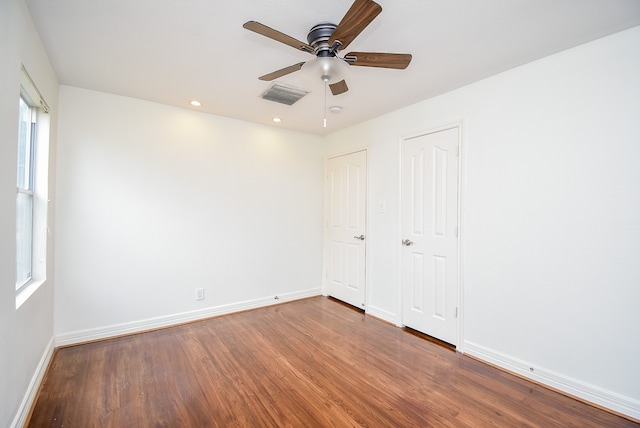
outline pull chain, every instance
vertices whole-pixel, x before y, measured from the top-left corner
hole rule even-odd
[[[323,127],[326,128],[327,126],[327,120],[326,116],[327,108],[327,91],[328,79],[323,79],[325,84],[324,93],[324,118]]]

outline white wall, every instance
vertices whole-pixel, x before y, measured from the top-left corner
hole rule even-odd
[[[400,231],[399,158],[401,137],[455,122],[463,122],[463,208],[462,228],[463,258],[462,282],[464,297],[462,350],[560,388],[640,418],[640,309],[640,78],[640,26],[630,30],[554,55],[326,137],[328,156],[363,147],[369,147],[368,312],[401,324],[399,277]],[[387,213],[379,214],[376,208],[379,200],[387,200]]]
[[[58,210],[56,256],[55,333],[70,338],[76,333],[229,305],[304,293],[319,294],[321,288],[322,246],[323,138],[132,99],[61,85],[58,158]],[[205,301],[195,301],[195,288],[205,288]]]
[[[53,329],[53,229],[49,237],[47,264],[48,279],[20,308],[16,309],[15,281],[16,277],[15,235],[16,219],[16,172],[18,125],[18,101],[20,93],[20,77],[21,63],[25,66],[51,108],[51,126],[49,180],[49,198],[55,201],[55,125],[58,91],[58,82],[34,27],[27,9],[22,0],[2,0],[0,6],[0,235],[0,426],[5,427],[18,422],[29,403],[22,402],[24,398],[35,391],[30,388],[43,357],[51,352]],[[53,224],[54,207],[52,203],[49,210],[49,221]]]

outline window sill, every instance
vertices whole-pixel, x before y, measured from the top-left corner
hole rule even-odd
[[[17,292],[16,297],[16,310],[20,308],[39,288],[45,281],[45,279],[40,279],[38,280],[31,280],[28,284],[24,286]]]

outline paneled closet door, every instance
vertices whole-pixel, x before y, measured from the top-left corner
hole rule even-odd
[[[429,335],[455,345],[457,341],[458,303],[458,161],[459,127],[438,131],[403,140],[402,171],[402,243],[402,288],[403,324]]]
[[[326,187],[327,201],[326,224],[327,230],[326,279],[327,291],[329,295],[359,308],[365,309],[366,261],[366,195],[367,167],[366,150],[328,159],[327,164]]]

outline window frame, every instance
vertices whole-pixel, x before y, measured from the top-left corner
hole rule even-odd
[[[16,290],[19,291],[33,280],[34,214],[36,153],[37,123],[37,112],[33,102],[21,91],[20,98],[20,126],[18,143],[16,212]],[[18,202],[22,195],[28,197],[28,210],[23,210],[23,204]],[[27,114],[23,118],[22,103],[27,110]],[[27,235],[20,240],[20,232]],[[21,262],[21,257],[26,259]],[[22,154],[24,160],[20,159]]]
[[[23,65],[21,70],[19,98],[30,108],[30,124],[26,128],[22,122],[23,112],[17,111],[16,124],[21,129],[17,132],[18,147],[25,131],[29,133],[28,149],[30,157],[28,175],[25,168],[21,169],[19,147],[16,156],[16,227],[15,294],[15,306],[18,310],[45,282],[47,278],[47,265],[49,259],[47,253],[49,231],[48,227],[49,183],[49,144],[51,119],[49,107]],[[30,211],[30,222],[26,222],[30,230],[30,246],[28,254],[30,258],[29,276],[19,276],[19,272],[24,272],[28,269],[20,270],[18,264],[21,257],[18,253],[19,247],[18,239],[20,214],[19,210],[26,206]],[[18,205],[26,201],[30,201],[22,207]],[[20,102],[15,107],[21,108]],[[22,184],[20,177],[22,173]]]

